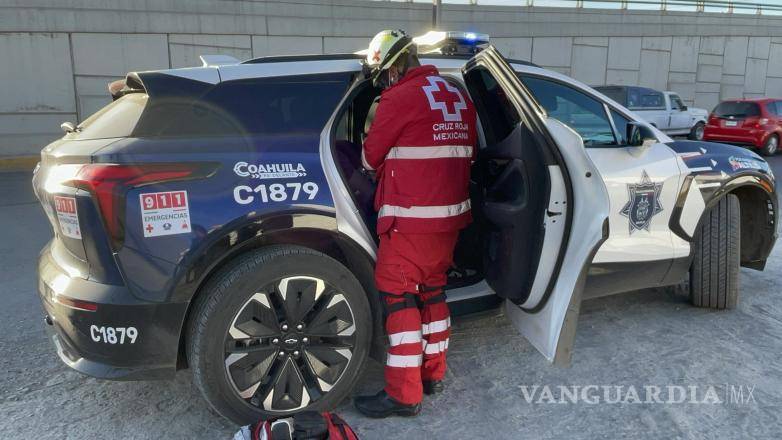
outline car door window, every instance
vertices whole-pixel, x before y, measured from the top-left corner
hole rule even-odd
[[[619,141],[619,145],[627,145],[627,126],[631,120],[616,111],[612,109],[610,112]]]
[[[681,111],[683,111],[684,105],[681,99],[678,95],[670,95],[672,110]]]
[[[475,97],[476,105],[480,105],[483,113],[486,117],[481,118],[484,134],[486,138],[486,143],[490,145],[495,144],[501,141],[511,134],[516,126],[521,120],[520,116],[509,99],[506,93],[497,82],[490,72],[484,69],[479,69],[475,80],[480,82],[481,86],[476,88],[476,91],[480,96]]]
[[[560,83],[532,76],[520,75],[520,79],[529,89],[537,100],[547,112],[549,116],[555,118],[573,129],[582,137],[585,147],[592,147],[618,145],[616,138],[602,102],[587,95],[573,88]]]

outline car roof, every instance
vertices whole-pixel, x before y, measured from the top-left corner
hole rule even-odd
[[[355,59],[360,60],[364,58],[363,55],[352,53],[337,53],[333,54],[316,54],[294,55],[279,55],[259,57],[244,61],[240,64],[254,64],[303,61],[315,61],[344,60]],[[474,55],[463,54],[465,55],[447,55],[433,53],[429,54],[420,54],[418,58],[422,59],[445,60],[449,59],[466,61],[472,58]],[[537,67],[539,66],[528,61],[512,59],[505,59],[512,64],[519,64]]]
[[[196,69],[216,69],[219,73],[220,82],[235,80],[268,77],[278,77],[328,73],[353,73],[362,71],[361,60],[365,57],[357,54],[345,53],[343,54],[297,55],[268,56],[247,60],[240,63],[201,67]],[[418,56],[423,64],[432,64],[445,72],[451,72],[461,69],[472,56],[468,54],[460,55],[422,54]],[[520,67],[539,68],[536,64],[523,60],[508,59],[507,61],[518,71]],[[195,79],[192,72],[184,72],[191,69],[173,69],[163,72],[170,75],[185,76]]]

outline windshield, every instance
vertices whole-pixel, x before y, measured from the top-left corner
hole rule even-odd
[[[758,103],[738,101],[727,101],[718,105],[713,112],[715,116],[722,118],[730,117],[739,118],[745,118],[751,116],[760,116],[760,111]]]

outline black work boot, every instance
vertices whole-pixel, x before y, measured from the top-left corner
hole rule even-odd
[[[385,390],[382,390],[375,395],[371,396],[362,396],[354,398],[354,404],[357,410],[367,417],[376,418],[383,418],[396,415],[408,417],[417,415],[421,409],[421,404],[407,405],[398,402],[386,394]]]
[[[429,381],[426,380],[422,381],[423,388],[423,392],[427,395],[432,395],[444,392],[444,386],[443,381],[439,380],[433,380]]]

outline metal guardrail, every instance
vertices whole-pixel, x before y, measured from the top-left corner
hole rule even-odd
[[[608,7],[612,9],[627,9],[673,11],[684,11],[712,13],[722,13],[782,15],[782,1],[753,2],[747,1],[715,0],[518,0],[512,1],[504,0],[500,1],[486,0],[466,0],[471,5],[504,5],[508,6],[517,5],[525,7],[556,7],[595,8]],[[450,0],[433,0],[433,3],[448,4]],[[456,0],[452,3],[464,3],[464,0]],[[420,1],[418,0],[406,0],[410,1]]]

